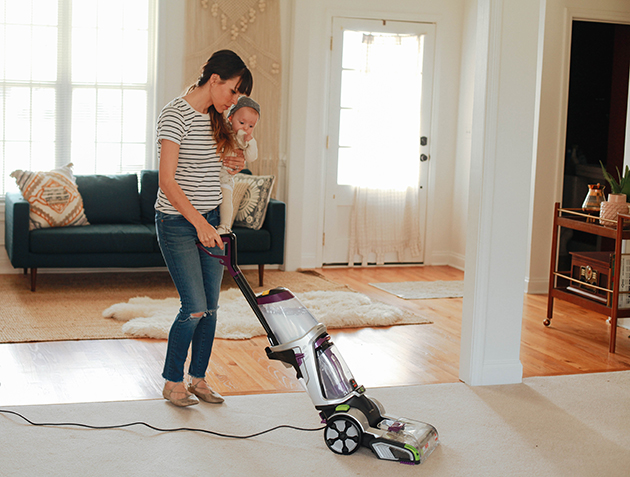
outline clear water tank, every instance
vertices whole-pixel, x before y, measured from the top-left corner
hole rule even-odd
[[[318,322],[291,291],[285,288],[275,288],[257,296],[257,302],[269,326],[278,340],[280,345],[300,338],[307,334],[312,328],[318,325]]]

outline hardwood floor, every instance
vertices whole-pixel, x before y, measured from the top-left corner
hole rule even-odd
[[[316,270],[329,279],[346,285],[377,300],[397,306],[429,318],[432,324],[330,331],[334,341],[359,383],[369,388],[375,387],[458,382],[462,299],[403,300],[369,285],[373,282],[463,279],[463,272],[449,267],[379,267],[375,268],[326,268]],[[0,344],[0,406],[15,405],[153,399],[161,398],[162,380],[160,376],[166,347],[166,341],[130,339],[7,344]],[[524,300],[521,357],[525,377],[630,370],[630,331],[619,328],[616,354],[608,354],[608,325],[605,317],[558,300],[550,328],[541,325],[546,313],[546,295],[526,295]],[[215,389],[225,395],[289,392],[302,391],[293,371],[278,362],[268,360],[264,349],[269,344],[264,336],[249,340],[216,340],[207,379]]]

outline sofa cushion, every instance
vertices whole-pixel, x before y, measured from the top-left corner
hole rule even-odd
[[[86,215],[91,224],[141,224],[140,203],[138,189],[138,180],[136,174],[122,174],[120,175],[91,175],[75,176],[78,188],[83,200]]]
[[[15,178],[18,186],[23,196],[30,204],[29,223],[29,230],[48,227],[55,227],[87,225],[88,221],[85,214],[82,198],[79,192],[71,169],[72,163],[63,167],[47,172],[37,172],[18,170],[12,172],[10,176]]]
[[[271,235],[268,230],[262,229],[258,230],[248,229],[250,228],[235,227],[234,232],[237,236],[237,240],[238,252],[267,252],[271,247]]]
[[[159,184],[158,171],[156,170],[143,170],[141,173],[140,187],[141,187],[140,193],[141,217],[142,223],[155,223],[155,208],[154,208],[157,196]]]
[[[157,246],[155,228],[144,224],[97,224],[81,227],[46,229],[40,229],[30,232],[30,252],[37,254],[64,254],[113,253],[119,252],[124,253],[139,253],[156,252]]]

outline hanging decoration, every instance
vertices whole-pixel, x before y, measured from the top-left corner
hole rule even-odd
[[[254,132],[258,145],[259,155],[258,160],[248,166],[255,175],[278,175],[281,78],[280,10],[278,0],[187,0],[187,30],[185,64],[185,88],[196,81],[199,76],[201,67],[216,50],[229,49],[237,53],[247,65],[254,77],[254,86],[251,97],[261,105],[261,118]]]

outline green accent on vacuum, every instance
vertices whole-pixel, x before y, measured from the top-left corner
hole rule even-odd
[[[418,451],[415,447],[408,444],[404,444],[406,445],[404,447],[413,453],[415,458],[415,461],[419,461],[420,459],[420,455]]]

